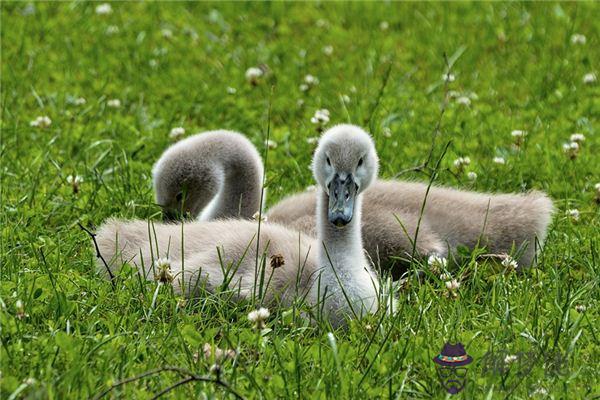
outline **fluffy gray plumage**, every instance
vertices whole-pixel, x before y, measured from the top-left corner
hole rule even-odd
[[[537,251],[543,245],[553,212],[553,203],[544,193],[537,191],[520,194],[499,194],[471,192],[436,186],[431,187],[419,225],[421,208],[424,202],[427,184],[412,182],[377,180],[364,193],[363,200],[362,231],[365,249],[371,258],[385,269],[391,269],[397,277],[402,272],[413,251],[413,243],[416,235],[415,251],[419,257],[434,254],[445,256],[452,254],[460,245],[469,247],[484,246],[492,253],[514,253],[521,267],[534,264]],[[301,231],[314,237],[317,233],[316,213],[318,194],[312,191],[289,196],[269,209],[267,214],[269,221],[279,223]],[[233,181],[230,186],[234,198],[240,198],[248,213],[232,213],[219,215],[250,217],[258,208],[256,200],[260,194],[260,185],[236,185]],[[198,140],[199,145],[189,152],[170,149],[175,168],[178,162],[184,165],[197,154],[207,153],[202,147],[202,142]],[[240,169],[247,171],[262,171],[259,157],[239,156]],[[245,140],[231,144],[226,154],[227,159],[236,158],[233,149],[243,155],[256,149],[243,148],[252,144]],[[173,192],[168,185],[155,186],[157,198]],[[206,200],[206,194],[197,192],[191,197],[194,203],[203,204]],[[227,144],[230,139],[224,134],[214,133],[213,140]],[[189,175],[192,170],[181,167],[181,176]],[[201,210],[197,207],[190,210],[192,216],[197,216]],[[220,204],[221,209],[236,209],[225,204]],[[346,129],[360,129],[352,126],[345,125]],[[213,150],[213,157],[220,158]],[[194,201],[195,196],[203,201]],[[202,139],[203,133],[195,138]],[[252,182],[259,180],[257,175]]]
[[[257,250],[258,222],[238,219],[169,224],[159,223],[151,227],[147,221],[128,221],[108,220],[98,231],[96,239],[101,253],[108,259],[111,270],[117,270],[125,260],[138,267],[143,275],[150,279],[156,275],[156,259],[168,256],[174,276],[173,284],[176,292],[195,297],[197,284],[205,284],[209,290],[217,290],[225,280],[230,280],[228,288],[235,291],[239,298],[252,298],[261,282],[260,263],[258,269],[255,260],[264,254],[267,260],[277,260],[277,269],[267,261],[264,277],[264,298],[267,303],[279,298],[288,307],[296,296],[306,296],[307,302],[325,315],[336,326],[344,323],[346,315],[358,316],[375,311],[379,305],[379,284],[362,249],[361,226],[361,212],[362,194],[377,176],[377,157],[370,136],[356,127],[338,126],[323,134],[314,156],[313,169],[318,185],[317,204],[314,209],[317,232],[316,239],[273,222],[261,225],[259,245]],[[329,184],[335,176],[351,176],[358,187],[352,220],[345,226],[335,226],[328,221]],[[104,272],[104,266],[99,263],[99,270]]]

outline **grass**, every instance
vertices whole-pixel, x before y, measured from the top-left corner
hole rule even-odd
[[[213,360],[202,357],[204,343],[237,350],[236,358],[222,363],[219,378],[247,398],[444,398],[432,360],[447,340],[461,340],[475,360],[469,367],[469,382],[458,398],[544,398],[592,398],[600,396],[599,265],[600,221],[594,186],[599,180],[599,83],[584,84],[583,75],[599,71],[600,9],[596,3],[306,4],[114,3],[108,16],[95,13],[96,3],[2,3],[1,146],[0,398],[87,398],[98,394],[116,382],[169,364],[215,380]],[[376,138],[383,177],[409,179],[428,180],[428,171],[409,170],[425,161],[430,151],[436,160],[449,145],[435,182],[472,190],[507,192],[543,189],[555,200],[557,211],[537,267],[522,274],[508,274],[492,264],[466,262],[457,275],[467,270],[456,299],[446,296],[442,281],[414,282],[398,291],[400,313],[396,319],[366,319],[334,333],[301,323],[292,310],[272,309],[266,330],[256,332],[246,317],[253,305],[229,303],[218,295],[185,304],[165,286],[159,292],[153,314],[147,315],[157,283],[120,278],[116,290],[97,274],[90,238],[76,225],[96,226],[110,216],[159,219],[159,208],[153,204],[150,167],[168,145],[170,128],[182,125],[188,134],[210,129],[227,128],[241,131],[263,149],[271,104],[271,137],[279,146],[269,152],[267,183],[270,204],[313,183],[308,165],[314,145],[304,140],[317,134],[309,119],[317,109],[328,108],[333,123],[350,122],[365,126]],[[113,398],[149,398],[189,375],[166,371],[113,389]],[[229,398],[225,390],[210,382],[192,381],[166,394],[173,398]],[[561,149],[573,131],[587,136],[576,159],[569,159]],[[263,64],[271,71],[255,88],[245,81],[246,68]],[[512,148],[511,130],[523,129],[529,133],[520,151]],[[306,73],[316,76],[320,83],[305,93],[298,89]],[[465,155],[472,161],[465,172],[457,173],[452,160]],[[53,120],[48,128],[31,127],[29,122],[44,114]],[[445,86],[441,78],[449,63],[456,80]],[[66,178],[72,174],[84,177],[76,192]],[[571,36],[584,33],[586,44],[572,44]],[[580,210],[578,223],[565,215],[568,209]],[[504,356],[517,354],[519,361],[504,365]],[[470,98],[470,105],[459,104],[454,93]],[[121,108],[108,107],[109,99],[120,99]],[[506,158],[505,166],[492,162],[497,155]],[[466,171],[477,172],[476,181],[467,180]],[[72,104],[81,96],[86,104]],[[333,54],[322,52],[330,44]]]

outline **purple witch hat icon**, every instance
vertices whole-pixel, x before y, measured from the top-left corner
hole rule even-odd
[[[466,384],[467,369],[464,367],[473,361],[472,357],[468,355],[462,343],[451,344],[447,342],[443,347],[439,355],[432,359],[438,365],[437,369],[440,382],[449,394],[456,394],[462,390]]]

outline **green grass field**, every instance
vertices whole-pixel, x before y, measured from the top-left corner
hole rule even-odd
[[[463,3],[450,4],[338,3],[309,4],[113,3],[110,11],[96,3],[1,3],[1,99],[0,398],[86,398],[98,395],[119,381],[163,366],[176,366],[227,385],[229,390],[211,382],[189,382],[164,395],[173,398],[233,398],[230,388],[246,398],[441,398],[448,396],[439,384],[433,359],[446,341],[462,341],[475,361],[469,366],[467,387],[456,398],[597,398],[600,394],[600,218],[596,185],[600,180],[600,82],[600,7],[597,3],[545,4]],[[246,317],[253,304],[233,304],[216,294],[187,304],[163,286],[150,313],[156,283],[120,276],[116,290],[98,275],[91,240],[78,226],[96,227],[109,217],[160,219],[160,208],[153,203],[151,166],[171,141],[169,131],[184,126],[187,135],[220,127],[244,132],[263,152],[270,122],[270,139],[278,143],[267,154],[268,205],[313,183],[308,165],[315,145],[305,139],[318,135],[310,120],[317,109],[328,109],[333,123],[350,122],[366,127],[376,139],[383,177],[429,181],[435,161],[418,170],[431,153],[432,161],[443,157],[434,183],[481,191],[514,192],[544,190],[555,200],[556,212],[538,267],[521,274],[504,272],[498,265],[469,262],[454,272],[462,283],[454,299],[440,280],[412,281],[398,290],[399,314],[394,318],[371,317],[329,334],[327,329],[302,322],[295,310],[271,308],[266,330],[256,331]],[[151,398],[189,375],[166,371],[116,387],[107,398]],[[213,370],[214,357],[204,358],[204,343],[237,351],[234,358],[220,362],[220,375]],[[562,149],[574,132],[586,135],[573,158]],[[258,65],[267,71],[255,87],[245,80],[245,71]],[[516,129],[529,133],[517,149],[510,133]],[[470,157],[470,164],[461,172],[453,164],[458,157]],[[317,84],[302,91],[307,73],[319,79]],[[449,67],[454,79],[442,80]],[[568,210],[579,210],[578,220]]]

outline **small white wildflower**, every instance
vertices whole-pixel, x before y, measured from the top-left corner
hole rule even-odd
[[[452,279],[451,274],[447,273],[444,273],[440,274],[440,280],[445,281],[450,281]]]
[[[594,186],[595,190],[596,188],[597,194],[599,197],[600,195],[600,183],[596,183]]]
[[[460,157],[453,161],[454,166],[458,169],[461,170],[466,166],[470,165],[471,161],[469,157]]]
[[[435,254],[428,256],[428,264],[429,268],[433,273],[437,273],[440,271],[445,269],[447,265],[447,259],[436,254]]]
[[[29,315],[25,312],[24,304],[22,300],[18,299],[15,303],[16,317],[19,319],[23,319]]]
[[[315,136],[311,136],[311,137],[306,138],[306,142],[309,144],[314,144],[318,143],[319,139],[319,138]]]
[[[258,84],[260,79],[264,74],[263,70],[257,67],[252,67],[247,69],[245,73],[245,77],[248,82],[254,86]]]
[[[270,149],[274,149],[278,147],[278,143],[275,141],[270,139],[265,141],[265,146],[266,146]]]
[[[346,104],[350,103],[351,100],[349,96],[345,94],[342,94],[341,97],[342,102]]]
[[[446,82],[454,82],[455,80],[455,75],[448,72],[442,75],[442,80]]]
[[[506,364],[510,364],[515,362],[516,360],[517,362],[518,356],[516,355],[507,355],[504,360],[505,365]]]
[[[504,157],[498,156],[493,158],[493,162],[496,164],[498,164],[502,165],[506,164],[506,161]]]
[[[24,380],[24,383],[29,386],[32,386],[36,384],[37,382],[37,380],[36,379],[32,377],[28,377],[28,378]]]
[[[253,311],[252,311],[248,314],[248,318],[250,322],[254,323],[256,328],[261,329],[265,327],[265,321],[270,315],[270,311],[266,308],[262,307],[258,309]]]
[[[381,21],[379,25],[380,30],[385,31],[389,29],[389,23],[386,21]]]
[[[121,106],[121,101],[118,99],[111,99],[107,101],[107,106],[113,108],[120,108]]]
[[[354,85],[350,87],[349,90],[351,93],[356,94],[357,92],[357,90],[356,85],[355,87]]]
[[[591,84],[596,82],[597,78],[596,74],[592,72],[593,73],[588,73],[584,75],[583,79],[583,83],[587,84]]]
[[[581,143],[585,141],[585,135],[580,133],[573,133],[570,137],[570,141],[573,142],[580,144]]]
[[[215,361],[220,362],[227,359],[234,359],[236,354],[235,350],[230,349],[226,350],[220,348],[215,346],[214,348],[208,343],[203,344],[203,354],[206,359],[210,359],[214,356]]]
[[[514,138],[522,138],[526,136],[527,136],[527,131],[521,130],[514,130],[511,132],[511,136]]]
[[[474,181],[476,180],[478,176],[476,172],[470,171],[472,172],[468,172],[467,176],[469,180]]]
[[[101,15],[107,15],[111,13],[112,13],[112,8],[110,4],[108,3],[104,3],[99,5],[95,8],[95,10],[96,14]]]
[[[85,98],[81,97],[77,98],[73,101],[74,106],[75,105],[83,105],[87,102]]]
[[[579,304],[575,306],[576,311],[580,313],[582,313],[586,311],[587,310],[587,306],[582,304]]]
[[[448,290],[453,291],[458,290],[460,287],[460,282],[459,282],[455,279],[451,279],[453,280],[447,281],[446,280],[445,285]]]
[[[323,19],[318,19],[315,24],[318,28],[325,28],[329,26],[329,22],[327,20]]]
[[[329,45],[328,45],[324,47],[323,46],[322,51],[325,55],[330,56],[333,54],[333,50],[334,50],[333,46]]]
[[[383,136],[387,138],[391,138],[392,136],[392,132],[390,128],[388,127],[384,127],[382,131]]]
[[[154,69],[158,67],[159,63],[158,60],[154,59],[150,59],[148,63],[150,67]]]
[[[586,36],[582,34],[576,33],[571,36],[571,43],[574,44],[585,44],[586,42]]]
[[[471,100],[469,97],[465,96],[461,96],[456,99],[457,104],[468,106],[471,104]]]
[[[299,85],[299,90],[303,92],[309,91],[310,87],[308,84],[304,83],[303,83]]]
[[[260,219],[261,222],[267,222],[268,220],[267,215],[258,211],[254,213],[252,217],[253,220],[257,221]]]
[[[328,110],[326,109],[319,109],[321,110],[316,110],[314,115],[311,119],[311,122],[317,126],[317,131],[321,131],[324,126],[330,121],[330,114]]]
[[[508,255],[502,260],[501,264],[507,269],[513,271],[517,269],[518,267],[518,262],[513,258],[509,255]]]
[[[161,35],[162,37],[167,39],[172,38],[173,34],[172,30],[168,28],[164,28],[162,29],[161,30]]]
[[[578,209],[569,209],[565,211],[567,215],[572,221],[576,222],[579,221],[580,217],[580,213]]]
[[[319,84],[319,79],[316,77],[310,74],[307,74],[304,78],[304,82],[311,87],[315,86]]]
[[[38,116],[38,117],[30,122],[30,126],[35,127],[46,128],[50,126],[52,122],[50,118],[47,116]]]
[[[105,32],[107,35],[111,35],[116,34],[119,32],[119,27],[115,25],[111,25],[107,27]]]
[[[572,159],[574,159],[578,157],[580,147],[578,143],[576,142],[570,142],[568,143],[564,143],[562,147],[565,154],[566,154]]]
[[[235,88],[231,87],[227,87],[227,89],[226,90],[228,94],[232,95],[237,93],[237,90]]]
[[[543,387],[538,387],[534,392],[533,390],[532,395],[536,395],[547,396],[548,394],[548,390]]]
[[[169,133],[169,138],[174,139],[178,139],[182,137],[185,133],[185,129],[182,127],[175,127],[171,129]]]
[[[172,282],[174,278],[171,272],[171,261],[167,258],[160,258],[154,261],[156,271],[155,276],[155,280],[159,281],[159,282],[164,284],[168,284]]]
[[[84,179],[80,176],[78,175],[68,175],[66,179],[67,183],[75,185],[78,184],[82,183]]]

